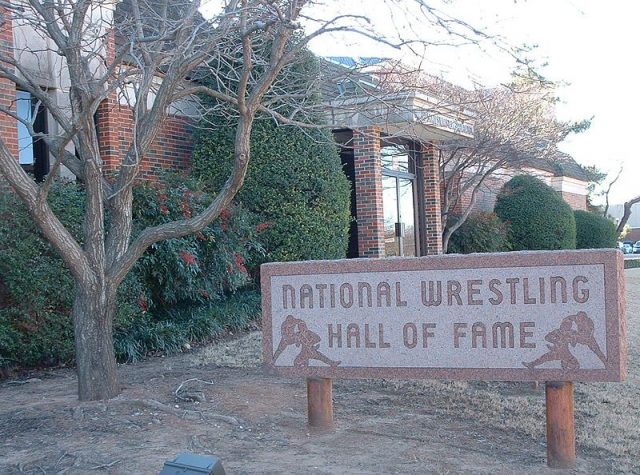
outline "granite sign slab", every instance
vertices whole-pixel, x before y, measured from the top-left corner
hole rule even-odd
[[[626,352],[623,257],[618,250],[587,250],[583,251],[547,251],[435,256],[416,258],[364,259],[264,264],[261,269],[264,348],[265,363],[268,370],[285,376],[417,378],[556,381],[620,381],[626,376]]]

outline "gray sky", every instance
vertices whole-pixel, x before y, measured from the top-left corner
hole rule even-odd
[[[580,164],[595,165],[615,175],[621,165],[625,168],[623,174],[611,193],[612,202],[622,202],[640,193],[640,161],[638,147],[630,142],[637,133],[640,105],[638,35],[640,24],[640,3],[632,0],[516,0],[458,0],[451,2],[435,0],[433,4],[491,33],[503,36],[510,44],[519,45],[525,43],[538,45],[534,56],[549,63],[542,71],[550,79],[569,83],[557,91],[562,101],[557,108],[560,119],[578,120],[594,116],[591,128],[586,132],[572,137],[563,144],[562,149],[571,154]],[[494,52],[487,46],[488,53],[481,52],[476,48],[438,48],[428,52],[426,69],[463,85],[470,76],[479,78],[488,86],[508,79],[512,64],[503,56]],[[395,50],[385,50],[371,42],[342,38],[325,38],[317,40],[311,47],[317,54],[355,56],[399,56]],[[391,16],[381,0],[352,0],[340,3],[340,12],[366,12],[382,30],[402,24],[402,15]],[[334,2],[327,2],[323,8],[328,16]]]

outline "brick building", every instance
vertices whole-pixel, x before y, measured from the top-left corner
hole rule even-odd
[[[68,100],[68,79],[61,58],[48,52],[54,51],[52,41],[34,32],[30,25],[9,20],[2,14],[0,28],[0,46],[2,53],[15,57],[16,61],[37,80],[37,84],[58,105],[64,108]],[[173,110],[148,154],[142,158],[143,178],[157,176],[162,169],[174,169],[183,170],[189,167],[193,145],[191,138],[194,122],[188,112]],[[124,95],[113,92],[100,106],[96,114],[96,127],[105,171],[112,171],[117,168],[133,139],[134,124],[132,111]],[[20,164],[39,181],[50,171],[50,155],[44,142],[32,138],[25,126],[7,114],[0,114],[0,131],[12,154],[19,157]],[[54,134],[59,133],[60,127],[51,116],[28,92],[17,89],[15,84],[5,79],[0,79],[0,104],[19,116],[32,122],[35,132]],[[59,172],[61,176],[73,178],[73,174],[62,166]],[[74,154],[73,146],[69,144],[68,150]],[[107,43],[107,52],[112,44]],[[108,41],[116,41],[111,36]]]
[[[473,133],[473,117],[444,110],[436,112],[429,98],[415,93],[396,97],[407,117],[394,117],[375,100],[356,105],[357,114],[337,119],[338,123],[346,123],[348,127],[334,130],[334,136],[341,149],[341,157],[345,172],[352,183],[352,214],[354,218],[350,233],[349,257],[419,256],[442,253],[442,228],[441,224],[439,159],[436,144],[440,140],[469,136]],[[430,119],[417,122],[410,116],[429,110],[431,115]],[[385,97],[384,108],[397,108],[391,97]],[[333,102],[333,112],[337,113],[337,103]],[[344,112],[344,102],[339,105]]]
[[[415,92],[390,94],[386,96],[352,94],[354,85],[371,80],[369,75],[355,80],[335,81],[327,86],[331,91],[325,98],[330,122],[342,126],[333,132],[339,146],[345,171],[352,183],[352,213],[355,218],[350,235],[349,257],[419,256],[442,252],[441,193],[437,142],[473,136],[474,112],[445,105],[442,99]],[[4,53],[21,55],[15,59],[41,81],[37,84],[59,104],[67,100],[67,95],[60,92],[68,88],[63,66],[56,55],[35,55],[32,50],[52,51],[48,41],[33,34],[29,27],[5,21],[0,29],[0,47]],[[189,106],[173,110],[150,150],[142,159],[143,178],[155,177],[163,169],[188,169],[190,165],[194,122],[189,113]],[[100,106],[96,114],[96,126],[105,172],[115,171],[132,142],[134,123],[131,109],[124,95],[113,92]],[[39,180],[49,173],[49,154],[44,144],[32,138],[24,127],[10,115],[0,114],[0,130],[11,151],[19,158],[21,165]],[[25,91],[16,90],[15,85],[7,80],[0,80],[0,106],[8,107],[21,117],[32,120],[36,130],[54,134],[58,126],[46,111]],[[583,208],[582,184],[551,172],[549,179],[575,207]],[[71,172],[62,167],[59,174],[72,178]],[[330,60],[328,67],[345,66]],[[491,195],[480,201],[486,204],[491,202]],[[43,42],[39,49],[33,42]]]
[[[518,170],[504,170],[488,178],[479,190],[474,209],[478,211],[493,211],[497,195],[504,184],[511,178],[517,174],[529,174],[537,177],[562,195],[563,199],[575,210],[587,210],[587,200],[589,179],[584,171],[570,155],[560,153],[553,162],[538,160],[530,162],[528,166]],[[460,210],[468,207],[470,203],[470,195],[461,197]]]
[[[339,145],[344,169],[352,185],[352,215],[354,219],[351,227],[348,257],[419,256],[442,253],[439,158],[436,144],[440,141],[472,137],[474,115],[472,111],[446,105],[445,101],[418,91],[398,92],[392,87],[380,87],[381,76],[374,71],[386,60],[379,58],[330,57],[323,62],[323,71],[326,77],[322,92],[327,108],[328,122],[342,126],[334,130],[334,138]]]
[[[430,96],[422,92],[385,92],[378,82],[388,80],[376,70],[385,60],[378,58],[331,57],[324,65],[331,80],[326,82],[323,93],[328,106],[331,123],[344,124],[343,128],[334,130],[334,136],[341,149],[341,156],[344,168],[352,184],[352,214],[355,218],[350,233],[349,257],[417,256],[442,253],[442,219],[441,206],[443,189],[441,175],[438,142],[473,137],[475,115],[473,111],[446,103],[446,98]],[[497,194],[505,183],[515,174],[528,173],[536,175],[561,194],[574,209],[586,209],[588,179],[580,166],[568,155],[562,154],[552,163],[539,160],[520,170],[504,170],[488,179],[479,191],[474,208],[479,211],[493,211]],[[453,211],[460,213],[470,206],[470,192],[462,195]]]

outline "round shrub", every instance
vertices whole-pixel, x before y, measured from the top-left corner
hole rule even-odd
[[[616,225],[610,220],[602,216],[589,212],[580,210],[576,210],[574,213],[576,224],[576,249],[583,249],[610,248],[615,248],[617,245],[618,234]]]
[[[245,181],[235,200],[258,217],[257,228],[260,232],[259,240],[266,251],[262,261],[282,261],[339,258],[345,257],[348,243],[348,230],[350,222],[350,185],[342,169],[337,149],[329,133],[318,130],[302,130],[295,127],[275,125],[271,120],[262,119],[255,122],[251,138],[251,157]],[[199,179],[204,181],[212,192],[220,189],[231,172],[233,164],[235,127],[222,125],[201,130],[196,136],[193,158],[193,174]]]
[[[495,213],[482,213],[471,214],[465,221],[451,236],[448,246],[447,252],[464,254],[471,253],[501,252],[510,250],[511,246],[508,237],[508,233],[506,225],[497,217]]]
[[[513,250],[540,250],[575,249],[576,243],[576,225],[574,215],[571,208],[562,198],[560,194],[537,178],[526,175],[520,175],[513,178],[505,184],[497,198],[495,212],[500,219],[507,224],[509,231],[509,237]]]

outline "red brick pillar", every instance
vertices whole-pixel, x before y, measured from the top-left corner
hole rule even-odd
[[[132,141],[134,127],[131,110],[129,107],[119,104],[117,93],[113,92],[99,105],[96,115],[96,125],[98,132],[98,138],[100,149],[101,157],[103,161],[103,170],[107,173],[118,171],[127,150]]]
[[[99,106],[96,113],[96,125],[100,150],[104,172],[111,173],[116,172],[120,166],[127,150],[132,141],[134,128],[131,109],[127,106],[120,104],[118,93],[114,90]],[[115,35],[112,30],[106,37],[105,52],[109,64],[115,59]]]
[[[561,193],[564,200],[570,205],[573,210],[578,210],[587,211],[587,197],[588,196],[569,192],[562,191]]]
[[[382,178],[380,152],[380,130],[376,127],[366,127],[353,132],[357,227],[358,231],[358,256],[376,258],[385,256],[384,226]]]
[[[433,255],[442,253],[442,232],[441,209],[441,188],[439,162],[439,153],[436,147],[431,143],[422,145],[422,165],[424,185],[424,225],[421,255]]]
[[[18,150],[17,123],[15,119],[5,114],[0,113],[0,135],[11,153],[18,159]],[[14,44],[11,18],[6,10],[0,8],[0,51],[5,55],[13,56],[13,52]],[[15,83],[3,78],[0,81],[0,105],[5,108],[9,108],[15,112],[16,90]]]

